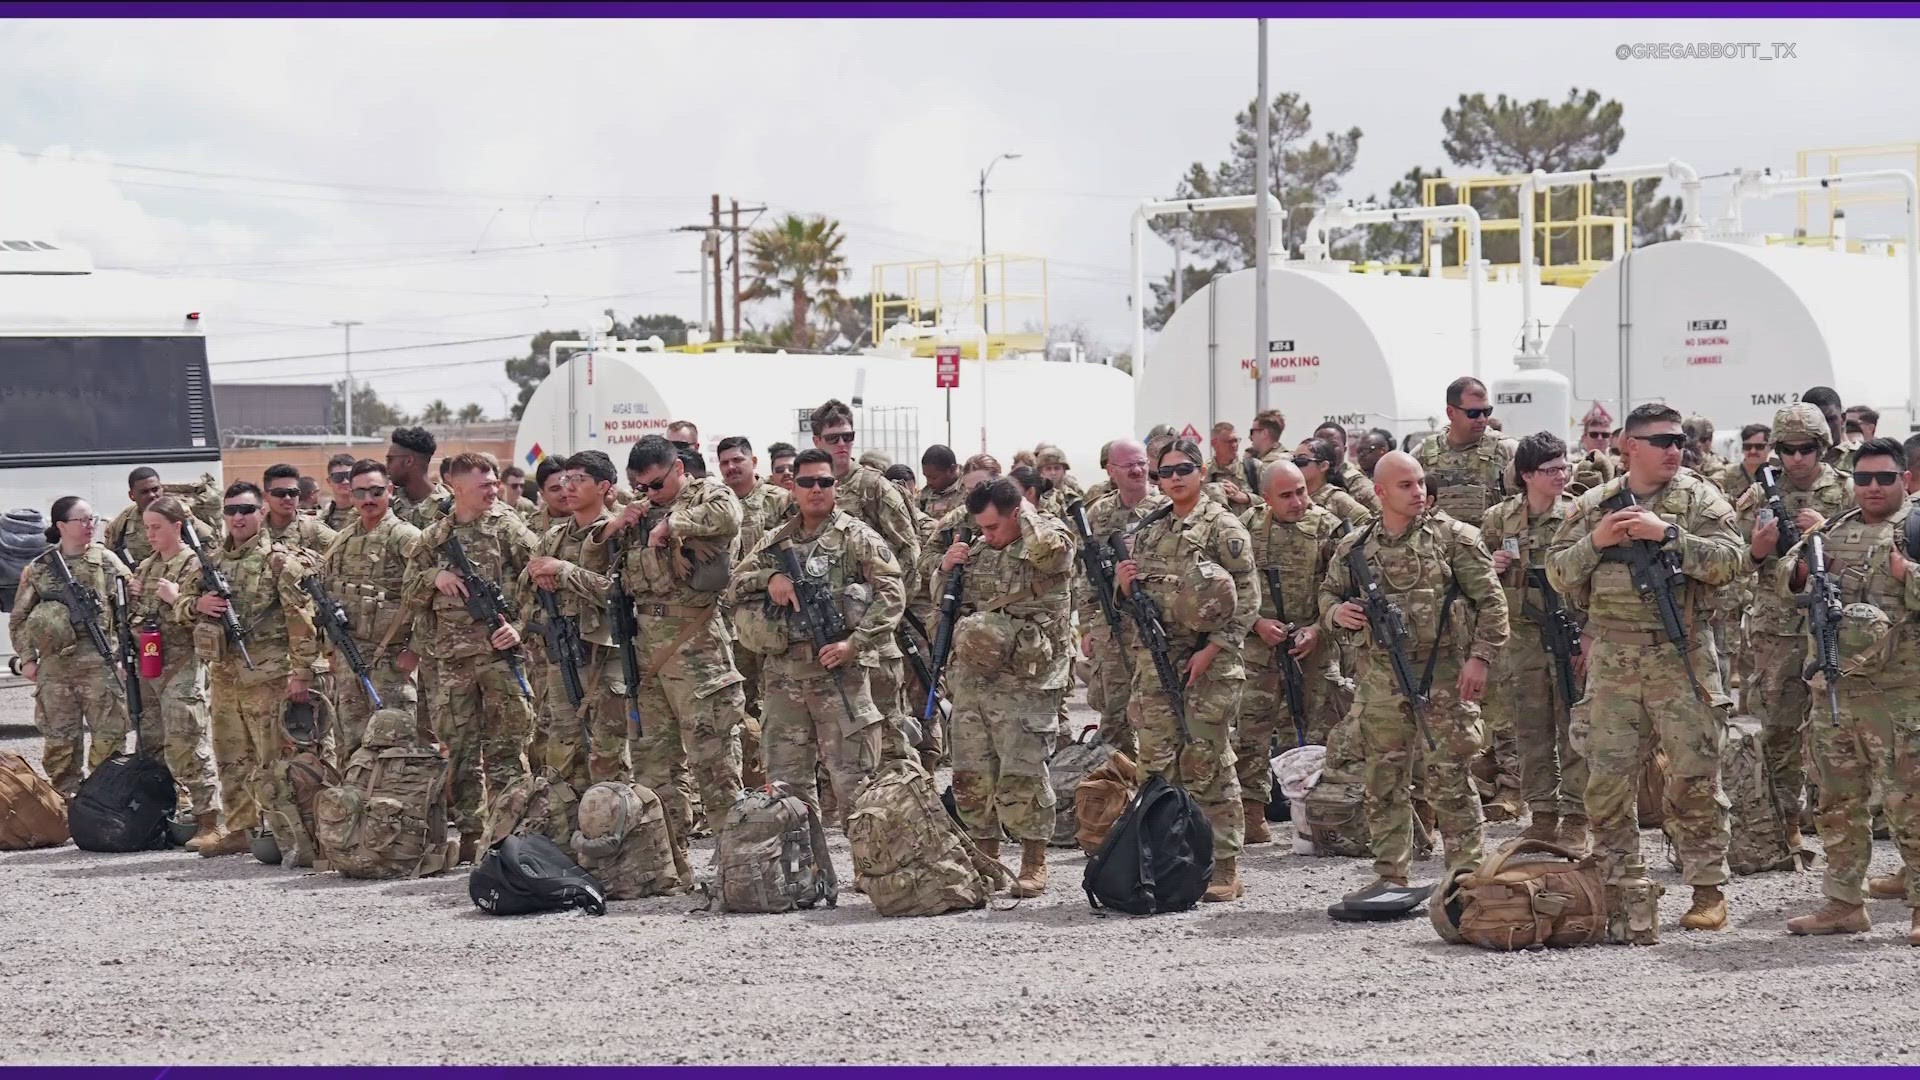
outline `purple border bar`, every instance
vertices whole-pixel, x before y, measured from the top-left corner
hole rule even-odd
[[[1094,1066],[1040,1065],[979,1066],[811,1065],[686,1065],[682,1066],[328,1066],[26,1067],[35,1075],[63,1076],[86,1080],[228,1080],[255,1075],[293,1077],[299,1080],[343,1080],[348,1076],[373,1075],[383,1080],[571,1080],[584,1072],[599,1076],[695,1075],[733,1080],[769,1080],[799,1077],[808,1080],[843,1080],[851,1074],[955,1078],[990,1077],[995,1080],[1052,1080],[1182,1070],[1201,1080],[1251,1080],[1290,1074],[1313,1074],[1335,1080],[1481,1080],[1490,1075],[1564,1078],[1568,1080],[1663,1080],[1678,1073],[1691,1080],[1797,1080],[1814,1075],[1879,1080],[1912,1075],[1912,1066],[1376,1066]]]
[[[1280,18],[1417,19],[1519,18],[1526,19],[1613,18],[1661,19],[1786,17],[1827,19],[1920,17],[1920,3],[1861,0],[1779,0],[1643,2],[1636,0],[1471,0],[1450,4],[1382,0],[1370,3],[1327,0],[1288,3],[1247,0],[1035,0],[1017,3],[1006,0],[792,0],[785,2],[746,0],[719,3],[558,0],[531,3],[526,0],[267,0],[248,2],[93,0],[0,2],[0,18],[43,17],[404,18],[890,18],[1239,18],[1265,16]]]

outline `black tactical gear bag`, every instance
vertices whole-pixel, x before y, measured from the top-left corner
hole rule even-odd
[[[84,780],[68,809],[70,832],[78,848],[100,852],[127,852],[166,848],[176,843],[172,829],[177,800],[174,780],[164,762],[154,755],[120,753],[110,758]]]
[[[1092,906],[1139,915],[1182,911],[1193,907],[1205,892],[1213,871],[1212,828],[1197,801],[1185,789],[1172,786],[1158,773],[1149,777],[1087,864],[1082,885]]]
[[[489,848],[475,865],[469,876],[469,897],[479,908],[493,915],[508,915],[554,911],[577,907],[597,916],[606,914],[605,887],[543,834],[508,835]]]

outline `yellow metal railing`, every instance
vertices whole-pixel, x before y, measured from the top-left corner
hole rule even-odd
[[[1633,194],[1631,184],[1627,185],[1624,215],[1595,214],[1593,207],[1593,183],[1584,182],[1539,193],[1540,200],[1534,224],[1542,282],[1579,286],[1609,262],[1624,255],[1632,247]],[[1465,177],[1434,177],[1423,180],[1422,201],[1427,207],[1453,204],[1476,205],[1475,196],[1504,189],[1518,189],[1528,179],[1526,174]],[[1444,222],[1422,222],[1422,268],[1431,275],[1460,276],[1467,259],[1467,230],[1454,227],[1455,267],[1427,268],[1436,228],[1450,227]],[[1520,227],[1516,202],[1516,217],[1481,217],[1481,234],[1517,233]],[[1573,261],[1554,263],[1554,242],[1566,236],[1571,229],[1575,247]],[[1555,195],[1573,194],[1575,214],[1571,217],[1554,217]],[[1601,257],[1595,231],[1606,230],[1606,258]],[[1517,267],[1516,261],[1488,265]]]
[[[872,335],[877,345],[891,327],[902,322],[920,332],[910,340],[913,353],[930,357],[941,344],[959,345],[964,357],[978,353],[979,328],[986,327],[988,357],[1045,348],[1049,324],[1048,261],[1042,257],[1003,253],[957,262],[929,260],[874,264],[872,278]],[[1016,323],[1031,324],[1037,316],[1038,331],[1014,329]],[[956,331],[949,343],[938,333],[946,330]]]
[[[1798,151],[1796,155],[1797,175],[1805,177],[1855,171],[1871,168],[1896,168],[1920,175],[1920,142],[1842,147],[1815,148]],[[1825,201],[1827,231],[1830,236],[1835,213],[1848,207],[1873,204],[1904,204],[1904,195],[1896,191],[1851,190],[1843,192],[1828,189],[1818,193],[1800,193],[1797,198],[1797,232],[1804,237],[1810,233],[1810,210],[1814,199]]]

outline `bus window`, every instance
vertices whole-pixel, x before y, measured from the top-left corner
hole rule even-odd
[[[219,444],[214,423],[204,338],[193,336],[142,337],[99,336],[93,337],[0,337],[0,455],[0,468],[80,464],[95,465],[219,459]]]

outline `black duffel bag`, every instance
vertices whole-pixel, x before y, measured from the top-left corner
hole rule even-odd
[[[1183,911],[1197,904],[1208,886],[1213,870],[1213,830],[1198,802],[1187,790],[1170,785],[1161,774],[1152,774],[1114,824],[1100,848],[1087,862],[1082,885],[1092,906],[1139,915]]]
[[[77,848],[99,852],[133,852],[172,847],[176,842],[173,817],[177,803],[174,779],[164,762],[154,755],[119,753],[110,758],[84,780],[68,808],[70,831]]]
[[[475,905],[492,915],[511,915],[580,908],[594,915],[606,914],[605,886],[583,869],[545,835],[510,835],[490,847],[478,860],[469,875],[469,896]]]

